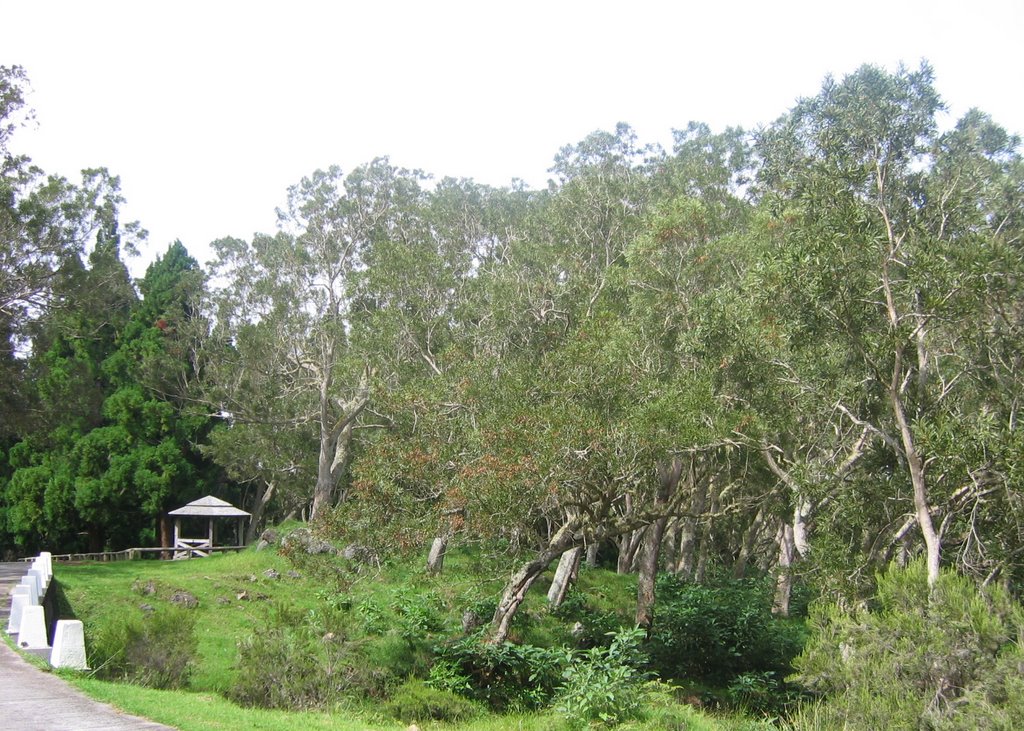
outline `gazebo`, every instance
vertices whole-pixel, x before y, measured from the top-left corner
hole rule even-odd
[[[242,529],[245,519],[250,517],[250,513],[239,509],[227,502],[211,496],[206,496],[173,511],[169,511],[168,515],[175,517],[174,534],[174,550],[173,559],[187,559],[194,555],[202,557],[209,556],[214,547],[214,521],[219,518],[233,518],[237,520],[238,535],[242,536]],[[190,518],[208,518],[208,536],[200,538],[187,538],[182,536],[181,526],[183,517]]]

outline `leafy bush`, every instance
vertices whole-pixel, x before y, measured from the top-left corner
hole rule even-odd
[[[389,670],[368,662],[361,645],[348,639],[342,615],[336,612],[304,612],[281,606],[270,612],[260,633],[249,637],[239,643],[239,656],[236,679],[229,693],[231,698],[242,705],[295,710],[324,709],[351,695],[382,698],[395,680]]]
[[[472,694],[473,690],[471,679],[468,675],[464,674],[460,665],[452,659],[443,658],[437,660],[430,668],[427,683],[430,687],[454,693],[464,697]]]
[[[779,619],[771,615],[771,593],[767,583],[755,580],[729,580],[714,586],[689,583],[673,575],[663,574],[658,577],[658,601],[653,629],[648,647],[654,669],[664,678],[688,678],[726,685],[744,673],[773,671],[783,676],[790,671],[792,659],[800,652],[804,639],[804,631],[799,621]]]
[[[955,713],[937,726],[944,731],[986,728],[995,731],[1011,731],[1018,727],[1024,717],[1024,644],[1018,639],[998,653],[994,664],[984,673],[979,675],[959,700]]]
[[[796,661],[798,681],[825,699],[797,715],[794,728],[828,728],[867,729],[880,727],[953,729],[984,728],[1013,728],[1014,719],[1024,718],[1024,653],[1020,644],[1024,633],[1024,610],[1003,589],[993,586],[980,591],[968,578],[945,571],[930,591],[923,561],[904,569],[892,569],[879,577],[873,607],[847,612],[835,605],[821,606],[811,613],[812,635],[802,655]]]
[[[457,692],[472,700],[484,703],[498,711],[524,711],[542,707],[550,701],[561,678],[561,671],[565,660],[564,652],[528,645],[516,645],[511,643],[491,644],[474,635],[437,648],[435,654],[443,669],[436,674],[449,680],[448,685],[432,680],[431,684],[435,687]]]
[[[399,631],[404,638],[411,639],[420,639],[428,634],[438,632],[443,628],[443,623],[439,609],[439,602],[436,596],[428,592],[416,592],[409,590],[402,590],[396,594],[390,605],[398,618]]]
[[[364,630],[369,634],[379,634],[396,633],[410,641],[418,641],[443,629],[443,622],[439,599],[431,592],[417,592],[407,589],[403,589],[396,592],[386,606],[376,597],[368,597],[355,606],[355,613],[360,617]]]
[[[475,615],[481,620],[485,622],[489,620],[494,614],[497,607],[498,601],[496,597],[486,597],[482,598],[477,598],[469,602],[465,610]],[[513,619],[513,624],[518,617],[518,614]]]
[[[563,675],[564,681],[558,690],[558,708],[565,716],[571,729],[582,729],[597,721],[608,726],[639,717],[642,709],[644,674],[638,669],[647,661],[638,648],[646,635],[642,628],[616,632],[608,647],[596,647],[581,653],[569,653]]]
[[[795,705],[801,698],[801,694],[792,686],[786,683],[782,675],[775,671],[752,671],[740,674],[733,678],[726,688],[726,696],[732,706],[750,713],[769,714],[788,709]]]
[[[371,598],[362,601],[355,606],[355,612],[359,616],[365,632],[369,634],[382,634],[387,631],[388,623],[384,610],[376,600]]]
[[[560,605],[551,609],[551,615],[568,620],[578,620],[579,617],[589,611],[589,607],[585,593],[579,589],[577,585],[573,584],[568,589]]]
[[[89,663],[103,677],[125,681],[162,689],[183,687],[187,685],[196,656],[197,646],[195,614],[189,610],[172,606],[162,606],[144,614],[140,611],[127,610],[113,613],[99,620],[91,634]]]
[[[386,706],[387,713],[397,719],[407,723],[419,722],[429,720],[453,722],[471,718],[480,714],[482,710],[477,704],[453,692],[429,686],[420,680],[410,680],[398,688]]]
[[[342,643],[318,642],[303,630],[291,631],[281,627],[272,627],[239,643],[238,674],[229,696],[241,705],[294,710],[303,710],[323,708],[339,700],[351,684],[351,665],[346,660],[346,645]]]

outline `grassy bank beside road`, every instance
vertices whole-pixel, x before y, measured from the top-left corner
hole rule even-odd
[[[380,567],[345,567],[340,559],[295,563],[273,551],[248,551],[180,562],[136,561],[59,566],[57,574],[64,612],[84,620],[93,674],[71,678],[88,695],[127,711],[188,731],[249,728],[282,731],[314,729],[385,731],[406,729],[413,721],[422,728],[443,728],[461,731],[560,731],[569,727],[564,714],[548,702],[531,707],[521,699],[499,714],[480,702],[470,703],[471,714],[448,717],[448,724],[430,718],[438,706],[425,704],[424,718],[394,700],[411,687],[427,687],[429,703],[440,702],[442,718],[451,695],[428,684],[440,665],[436,651],[463,637],[464,613],[475,610],[485,619],[504,578],[485,559],[471,552],[452,552],[442,576],[428,577],[417,562],[397,562]],[[697,731],[744,731],[769,727],[740,715],[713,716],[681,703],[668,685],[658,685],[645,692],[646,705],[639,717],[620,724],[619,729],[687,728]],[[628,626],[636,579],[603,570],[587,570],[580,575],[580,589],[593,616],[609,627]],[[556,648],[572,645],[574,620],[549,610],[541,586],[532,594],[513,633],[522,645]],[[171,666],[180,655],[188,665],[179,688],[159,689],[142,685],[164,675],[132,676],[125,657],[139,632],[162,624],[170,625],[160,638],[146,635],[142,653]],[[287,686],[305,672],[311,686],[284,698],[292,707],[259,707],[285,704],[257,695],[265,675],[275,687]],[[121,672],[129,682],[111,682]]]

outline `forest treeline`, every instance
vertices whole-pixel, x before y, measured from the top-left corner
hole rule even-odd
[[[890,72],[866,65],[754,131],[692,123],[674,132],[671,150],[642,143],[628,125],[594,133],[556,153],[546,189],[485,186],[463,178],[433,179],[380,157],[347,173],[331,166],[289,188],[276,232],[213,241],[214,261],[204,270],[177,241],[134,282],[122,262],[145,232],[119,219],[119,180],[104,170],[85,171],[80,182],[46,174],[16,152],[15,131],[25,117],[23,69],[0,68],[0,328],[3,332],[0,439],[0,540],[5,553],[114,549],[166,541],[165,512],[210,492],[252,511],[256,527],[291,515],[316,521],[378,554],[418,552],[439,572],[448,544],[472,544],[509,554],[510,578],[489,630],[500,640],[535,578],[558,562],[552,597],[557,603],[581,561],[604,561],[638,574],[637,623],[650,625],[658,570],[698,580],[708,572],[774,572],[777,613],[786,614],[795,576],[806,576],[824,591],[856,598],[881,568],[921,556],[931,585],[945,568],[1018,592],[1024,572],[1024,437],[1016,425],[1022,397],[1024,177],[1019,140],[977,109],[947,127],[929,66]]]

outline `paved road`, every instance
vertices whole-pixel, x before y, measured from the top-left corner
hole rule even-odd
[[[0,631],[6,631],[10,612],[10,603],[9,594],[28,570],[31,565],[23,562],[13,562],[9,563],[0,563],[0,620],[2,620]]]
[[[0,728],[11,731],[175,731],[170,727],[125,714],[108,705],[94,701],[56,676],[39,669],[25,660],[0,639]],[[10,601],[8,594],[20,579],[19,568],[23,573],[28,567],[24,564],[0,564],[0,605],[4,614],[0,631],[6,630]]]

